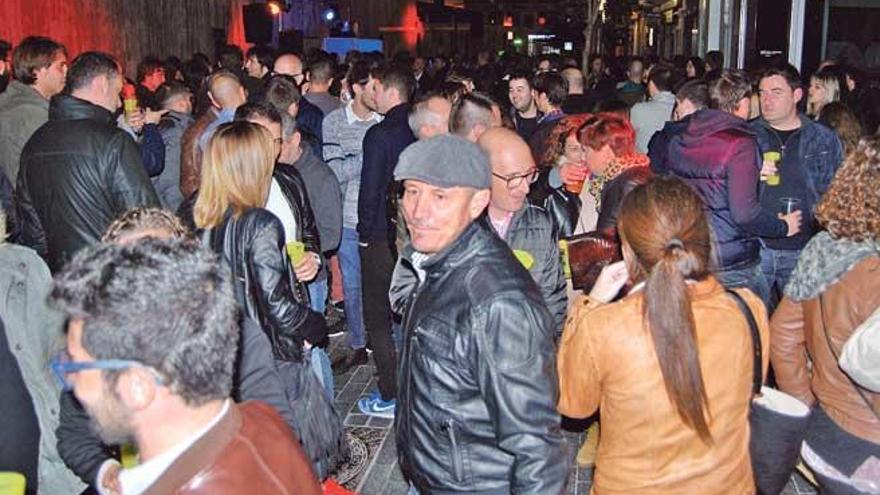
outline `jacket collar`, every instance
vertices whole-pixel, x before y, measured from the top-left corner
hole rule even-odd
[[[725,291],[724,287],[721,284],[714,276],[709,276],[704,279],[699,281],[687,279],[686,282],[690,297],[693,300],[703,299],[713,297],[719,293]],[[645,281],[643,279],[633,287],[624,298],[635,297],[637,294],[640,298],[645,286]]]
[[[11,80],[4,93],[0,97],[0,106],[8,102],[14,102],[25,101],[30,102],[48,110],[50,102],[46,99],[31,86],[24,84],[17,80]]]
[[[191,125],[194,121],[193,115],[184,113],[171,110],[164,116],[163,116],[162,120],[169,119],[181,124],[181,125],[185,127]]]
[[[699,146],[703,145],[703,140],[708,136],[725,131],[736,131],[748,135],[754,136],[755,132],[753,128],[744,120],[730,113],[714,109],[703,108],[690,115],[681,121],[686,121],[686,131],[682,137],[682,143],[687,146]],[[667,125],[672,124],[669,121]]]
[[[69,95],[56,95],[51,100],[49,106],[49,120],[92,120],[106,124],[113,125],[115,121],[114,116],[111,112],[104,108],[96,105],[88,101]]]
[[[299,170],[306,168],[314,163],[318,159],[314,152],[312,151],[312,147],[305,143],[301,143],[301,154],[299,158],[291,165]]]
[[[390,122],[394,122],[398,120],[407,121],[410,108],[410,103],[404,102],[390,109],[384,116],[384,120]]]
[[[676,103],[675,102],[675,95],[668,91],[662,91],[651,97],[650,101],[672,104]]]
[[[216,424],[197,440],[175,460],[172,464],[142,495],[157,495],[174,493],[214,461],[233,439],[242,426],[242,418],[238,403],[230,403],[228,410],[219,420]]]
[[[816,125],[815,122],[810,119],[803,113],[798,113],[798,117],[801,123],[800,130],[804,130],[810,128],[814,125]],[[761,127],[768,131],[774,131],[773,127],[762,117],[757,118],[754,122]]]
[[[479,221],[475,220],[468,225],[459,237],[443,250],[433,255],[419,266],[430,276],[443,273],[459,265],[466,259],[472,256],[484,237],[489,234],[488,227],[483,226]],[[403,256],[412,266],[412,257],[415,251],[409,242],[403,250]]]

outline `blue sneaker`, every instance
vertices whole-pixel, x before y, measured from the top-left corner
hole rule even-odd
[[[395,414],[396,402],[394,399],[387,401],[382,400],[381,396],[377,394],[359,399],[357,403],[359,409],[364,415],[393,419]]]

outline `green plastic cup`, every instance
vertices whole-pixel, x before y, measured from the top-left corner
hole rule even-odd
[[[22,474],[15,472],[0,472],[0,495],[24,495],[26,486],[26,479]]]
[[[286,244],[287,253],[293,265],[298,265],[303,259],[305,255],[305,247],[304,243],[297,241],[291,241]]]

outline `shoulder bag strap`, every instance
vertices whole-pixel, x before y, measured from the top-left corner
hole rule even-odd
[[[824,299],[821,293],[819,296],[819,306],[822,331],[825,337],[825,340],[832,355],[834,357],[835,365],[839,362],[839,357],[832,344],[829,333],[825,325]],[[848,380],[869,409],[880,422],[880,415],[861,389],[846,373],[841,370],[841,372]]]
[[[728,294],[734,299],[747,321],[749,327],[753,345],[752,347],[753,353],[753,386],[752,391],[754,397],[760,395],[762,383],[762,347],[760,335],[757,323],[752,312],[743,298],[733,290],[725,289]]]

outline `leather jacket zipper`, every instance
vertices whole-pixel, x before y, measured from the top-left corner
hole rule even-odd
[[[402,347],[404,362],[411,362],[412,348],[415,339],[415,331],[411,332],[411,336],[407,338],[408,327],[411,321],[412,311],[415,306],[418,295],[423,284],[418,278],[410,300],[408,304],[401,330],[404,333]],[[401,399],[406,398],[407,403],[410,399],[410,391],[412,387],[412,373],[410,372],[406,378],[404,390],[398,390],[398,405],[396,413],[401,419],[399,428],[408,434],[412,434],[410,426],[412,419],[411,408]]]
[[[455,422],[451,419],[447,419],[445,423],[447,432],[450,442],[452,452],[451,453],[455,481],[460,483],[464,481],[463,464],[460,450],[455,432]]]

